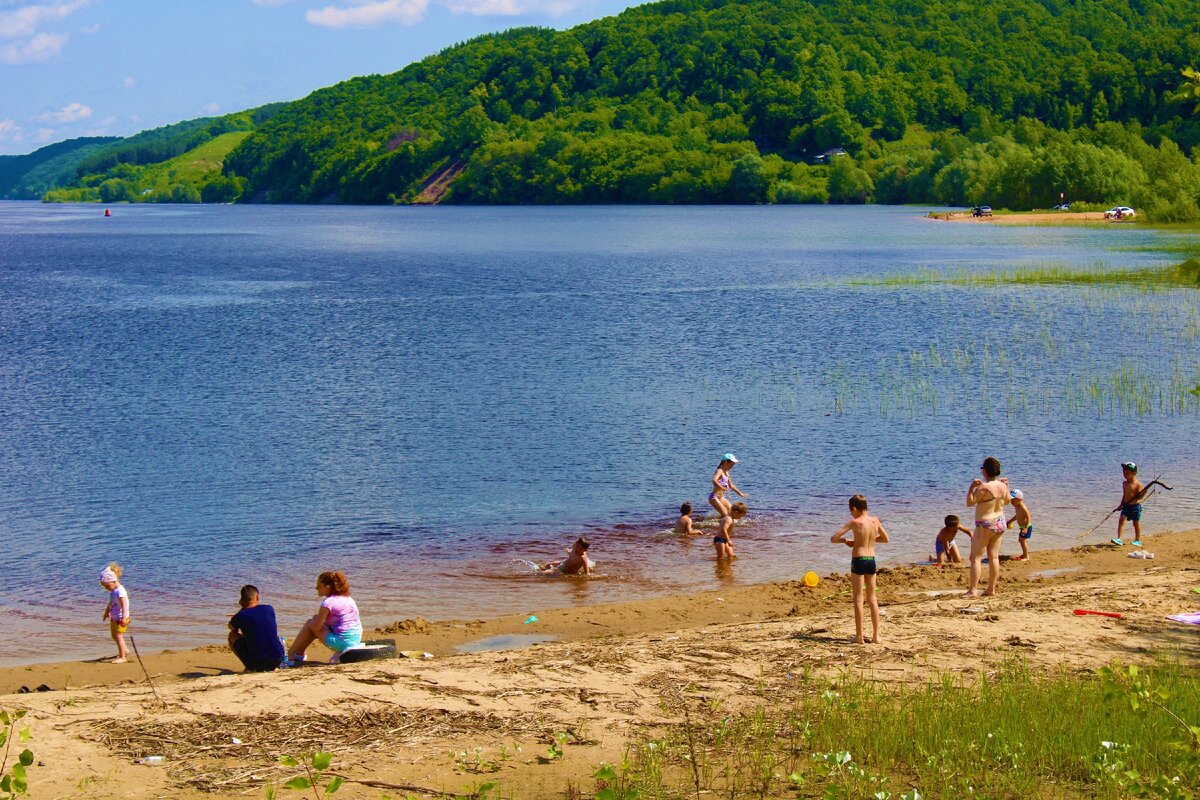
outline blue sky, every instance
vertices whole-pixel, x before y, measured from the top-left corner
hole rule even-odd
[[[633,0],[37,0],[0,0],[0,155],[26,153],[50,143],[85,135],[124,135],[178,121],[230,112],[274,101],[297,99],[312,91],[358,75],[393,72],[447,46],[479,34],[528,24],[563,28],[638,4]]]

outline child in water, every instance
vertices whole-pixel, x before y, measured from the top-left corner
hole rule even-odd
[[[690,503],[685,502],[679,507],[680,515],[677,520],[674,527],[673,532],[678,535],[694,535],[698,534],[691,519],[692,507]]]
[[[118,655],[111,663],[115,664],[126,663],[128,651],[125,642],[124,636],[131,620],[129,599],[127,591],[120,581],[123,571],[121,566],[111,562],[100,574],[100,585],[109,592],[109,598],[102,619],[109,621],[110,634],[117,646]]]
[[[720,518],[718,525],[718,532],[713,541],[717,559],[731,559],[736,557],[733,551],[731,537],[732,529],[735,521],[744,517],[748,510],[745,503],[740,502],[731,504],[729,511]]]
[[[971,536],[972,532],[961,525],[960,518],[956,515],[947,515],[944,519],[944,526],[938,533],[935,540],[935,554],[931,555],[929,560],[934,562],[938,566],[942,566],[944,557],[947,562],[957,564],[962,563],[960,551],[954,541],[957,534],[961,532]]]
[[[1126,462],[1121,465],[1124,477],[1117,536],[1111,540],[1113,544],[1120,546],[1124,544],[1122,537],[1126,520],[1132,522],[1134,533],[1133,547],[1143,547],[1140,530],[1140,520],[1142,512],[1141,502],[1145,493],[1143,485],[1137,477],[1137,465],[1133,462]]]
[[[886,543],[890,540],[879,518],[867,513],[868,505],[865,496],[858,494],[849,499],[848,504],[852,519],[836,532],[831,538],[832,543],[844,544],[852,548],[851,574],[856,630],[855,644],[863,644],[863,611],[864,595],[870,607],[873,633],[871,642],[879,644],[879,609],[876,594],[876,579],[875,542]],[[851,540],[844,539],[847,533],[854,534]]]
[[[562,560],[545,564],[540,568],[542,572],[552,572],[564,575],[590,575],[592,571],[592,564],[588,556],[589,542],[586,538],[580,537],[567,552],[567,557]]]
[[[1014,488],[1010,492],[1011,504],[1014,509],[1014,516],[1007,520],[1007,528],[1017,524],[1019,532],[1019,541],[1021,548],[1021,555],[1014,557],[1014,560],[1027,560],[1029,556],[1028,540],[1033,536],[1033,528],[1030,511],[1024,501],[1023,491]]]

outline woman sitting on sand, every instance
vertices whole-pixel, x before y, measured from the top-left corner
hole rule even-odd
[[[316,593],[324,598],[315,616],[307,621],[300,630],[288,651],[288,659],[298,664],[304,662],[306,648],[315,641],[320,640],[333,652],[335,663],[342,652],[361,643],[363,630],[361,625],[358,608],[350,593],[349,581],[341,571],[320,573],[316,585]]]
[[[722,458],[712,478],[713,489],[708,498],[709,502],[721,518],[728,516],[733,505],[725,496],[725,492],[731,490],[744,499],[749,497],[733,484],[730,477],[730,469],[740,461],[731,453],[725,453]]]
[[[1004,506],[1011,501],[1008,479],[1000,477],[1001,465],[999,460],[989,456],[982,463],[981,470],[986,481],[976,477],[969,486],[966,499],[966,506],[975,508],[975,526],[972,538],[967,598],[980,595],[977,589],[981,573],[981,563],[985,553],[988,557],[989,575],[988,589],[982,594],[989,597],[995,593],[1000,573],[1000,549],[1002,536],[1006,529],[1006,522]]]

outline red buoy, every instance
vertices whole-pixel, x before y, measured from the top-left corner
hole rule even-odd
[[[106,208],[104,212],[104,216],[107,217],[111,217],[111,213],[110,209]]]

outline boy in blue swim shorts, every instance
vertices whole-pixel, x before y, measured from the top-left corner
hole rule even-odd
[[[1027,560],[1029,556],[1028,540],[1033,536],[1033,528],[1030,511],[1024,501],[1024,496],[1022,491],[1018,489],[1011,489],[1010,494],[1011,504],[1014,509],[1014,516],[1007,520],[1007,527],[1011,528],[1015,523],[1018,527],[1019,533],[1019,541],[1021,548],[1021,555],[1015,556],[1013,560]]]
[[[935,540],[935,553],[928,558],[938,566],[943,566],[943,557],[947,563],[962,564],[961,554],[954,540],[957,534],[961,532],[971,536],[972,532],[961,525],[960,518],[956,515],[947,515],[944,519],[944,526],[938,533]]]
[[[1133,547],[1143,547],[1140,530],[1140,520],[1142,512],[1141,502],[1146,489],[1137,477],[1137,464],[1131,461],[1121,464],[1124,478],[1121,504],[1119,507],[1121,512],[1118,523],[1117,537],[1111,540],[1114,545],[1120,546],[1124,544],[1122,536],[1126,520],[1132,522],[1134,533]]]

